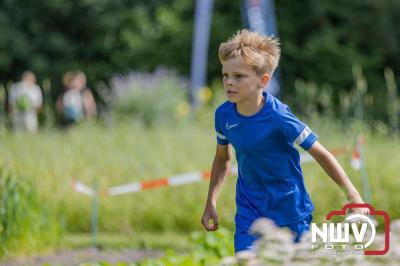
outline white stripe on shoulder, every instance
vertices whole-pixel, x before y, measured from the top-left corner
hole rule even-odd
[[[225,140],[227,139],[225,136],[217,132],[217,135],[220,139]]]
[[[296,138],[294,142],[299,145],[300,145],[304,142],[311,133],[312,132],[309,127],[306,126],[297,138]]]

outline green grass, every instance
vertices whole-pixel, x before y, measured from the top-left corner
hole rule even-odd
[[[175,232],[154,233],[148,232],[143,232],[136,234],[131,234],[101,233],[97,235],[97,246],[101,247],[105,247],[109,249],[119,249],[132,248],[162,250],[172,249],[179,252],[188,252],[189,246],[189,235]],[[90,234],[78,233],[71,233],[66,235],[59,248],[64,249],[77,249],[92,246],[92,237]]]
[[[80,126],[67,132],[51,131],[43,131],[36,135],[13,135],[9,133],[3,134],[0,144],[0,167],[28,182],[35,186],[40,200],[45,202],[49,212],[57,214],[59,227],[68,234],[63,240],[73,246],[90,242],[78,236],[90,232],[90,213],[91,199],[72,190],[70,184],[73,179],[77,179],[88,185],[98,183],[101,189],[125,183],[159,178],[186,172],[210,169],[215,149],[215,138],[212,122],[212,112],[202,114],[201,120],[208,122],[202,123],[186,121],[174,126],[162,125],[148,130],[139,124],[119,124],[110,129],[95,125]],[[200,222],[208,187],[208,181],[179,187],[163,188],[132,194],[101,198],[99,213],[99,241],[112,246],[124,245],[137,246],[184,248],[179,236],[202,230]],[[320,142],[328,148],[334,148],[340,146],[352,146],[358,133],[365,132],[366,142],[365,146],[367,165],[372,191],[373,204],[376,208],[388,211],[392,218],[400,218],[400,197],[397,190],[400,186],[400,177],[398,173],[400,162],[400,142],[398,138],[390,138],[383,134],[373,134],[359,125],[349,126],[345,132],[331,121],[315,120],[309,122],[310,127],[319,135]],[[316,207],[315,220],[320,220],[331,210],[341,208],[346,201],[343,194],[315,162],[303,165],[305,181]],[[236,177],[229,177],[222,192],[218,205],[220,224],[232,230],[235,211],[234,196]],[[360,174],[352,169],[349,164],[350,156],[343,156],[339,160],[357,187],[362,192]],[[127,237],[120,240],[107,237],[114,234]]]

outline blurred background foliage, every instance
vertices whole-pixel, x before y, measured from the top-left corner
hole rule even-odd
[[[0,30],[2,34],[0,41],[0,81],[6,88],[9,81],[16,81],[24,70],[29,69],[36,73],[40,81],[48,81],[49,95],[53,100],[62,90],[61,74],[71,69],[81,69],[88,75],[90,87],[94,90],[97,101],[107,106],[106,102],[99,92],[100,88],[109,88],[113,76],[134,71],[152,72],[161,64],[177,71],[180,75],[189,76],[195,1],[177,0],[138,0],[134,1],[120,0],[81,0],[63,1],[57,0],[37,1],[5,0],[0,2]],[[290,103],[302,104],[297,111],[307,115],[308,106],[304,106],[303,100],[318,99],[312,102],[320,113],[328,108],[325,103],[329,104],[331,114],[340,117],[354,93],[358,78],[362,77],[367,84],[361,100],[367,104],[366,118],[372,121],[380,120],[387,123],[390,119],[387,113],[387,97],[381,97],[382,91],[386,91],[384,69],[393,69],[394,77],[399,76],[400,56],[400,31],[397,20],[400,9],[400,2],[395,0],[383,0],[327,1],[307,0],[294,3],[288,1],[276,0],[278,30],[282,43],[283,53],[280,65],[283,97]],[[220,66],[217,56],[219,43],[225,40],[243,26],[240,1],[215,1],[211,32],[208,68],[208,84],[218,84],[220,77]],[[313,92],[319,96],[305,99],[299,97]],[[311,92],[304,92],[304,84],[312,85]],[[360,69],[356,74],[354,68]]]
[[[190,108],[189,104],[186,100],[189,87],[189,80],[179,76],[174,72],[167,69],[159,67],[153,73],[131,72],[127,75],[114,76],[111,82],[111,96],[110,103],[113,117],[117,120],[122,120],[129,117],[132,120],[140,121],[146,126],[152,126],[156,123],[170,123],[177,122],[177,119],[188,115]]]
[[[194,9],[194,1],[178,0],[52,0],[40,1],[2,0],[0,6],[0,122],[4,122],[5,101],[10,83],[19,80],[22,71],[29,69],[36,73],[44,95],[44,109],[40,116],[43,129],[36,135],[13,135],[0,123],[0,206],[0,257],[57,247],[64,235],[87,233],[90,227],[90,201],[70,189],[71,179],[78,179],[89,185],[99,181],[100,188],[210,168],[215,147],[215,134],[213,128],[213,111],[224,99],[217,51],[220,44],[242,27],[240,1],[215,1],[208,58],[208,86],[202,89],[198,96],[204,104],[191,117],[188,97]],[[283,98],[299,116],[309,124],[328,148],[353,145],[356,135],[362,132],[366,138],[367,169],[371,177],[372,199],[377,208],[389,211],[393,218],[400,218],[398,193],[399,137],[388,138],[389,134],[398,136],[400,105],[398,86],[400,71],[400,29],[397,22],[400,11],[400,1],[392,0],[319,1],[307,0],[301,2],[276,0],[278,29],[283,51],[280,66]],[[124,235],[132,247],[162,248],[161,244],[173,248],[188,246],[179,236],[201,229],[199,221],[203,210],[202,200],[206,197],[208,183],[103,199],[100,204],[99,232]],[[52,129],[56,121],[54,110],[55,99],[62,91],[62,76],[67,70],[84,70],[98,104],[102,123],[82,124],[69,131],[61,133]],[[316,164],[304,165],[307,185],[316,204],[315,220],[320,221],[332,207],[339,208],[346,202],[338,189],[326,189],[333,184]],[[229,179],[220,199],[220,219],[228,230],[233,230],[234,202],[233,196],[235,177]],[[357,186],[361,188],[361,178],[348,164],[349,154],[340,161]],[[215,239],[207,239],[200,235],[197,239],[212,250]],[[326,191],[324,201],[318,200],[321,190]],[[225,256],[224,251],[214,256]],[[224,244],[223,249],[232,247]]]

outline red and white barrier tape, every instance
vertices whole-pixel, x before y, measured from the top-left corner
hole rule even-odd
[[[72,185],[73,189],[76,191],[89,196],[95,196],[96,194],[95,190],[94,189],[89,187],[78,181],[74,180],[71,185]]]
[[[202,172],[194,172],[182,174],[166,178],[159,179],[148,181],[142,181],[131,183],[121,185],[108,188],[103,194],[109,196],[121,195],[122,194],[139,192],[145,190],[153,189],[163,187],[167,187],[184,185],[193,183],[198,182],[209,179],[211,175],[211,171],[204,171]],[[95,196],[96,194],[95,190],[89,187],[78,181],[74,181],[72,185],[74,189],[78,192],[91,196]],[[313,157],[307,153],[301,153],[301,163],[306,163],[315,161]],[[336,156],[342,155],[347,153],[347,149],[343,148],[338,148],[330,151],[331,153]],[[230,170],[228,174],[237,175],[238,173],[238,169],[236,165],[233,165]]]
[[[150,181],[144,181],[127,184],[113,187],[109,188],[107,192],[107,195],[111,196],[128,193],[133,193],[138,192],[144,190],[152,189],[167,186],[176,186],[188,184],[198,182],[210,178],[210,172],[205,171],[203,172],[195,172],[183,174],[175,176],[168,178],[159,179]]]
[[[362,163],[361,152],[362,146],[364,143],[365,142],[363,137],[361,135],[357,140],[355,146],[355,147],[352,153],[351,165],[353,168],[354,169],[358,171],[359,170],[362,168]]]

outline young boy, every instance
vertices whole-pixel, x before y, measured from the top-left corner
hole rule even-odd
[[[222,64],[223,84],[228,100],[217,108],[215,115],[215,128],[217,136],[217,147],[213,164],[207,201],[201,222],[207,231],[215,231],[218,227],[218,218],[216,208],[217,199],[229,169],[232,156],[232,145],[235,149],[238,166],[238,177],[236,189],[236,198],[237,212],[235,218],[236,229],[234,239],[235,252],[250,249],[256,238],[248,232],[251,225],[258,217],[269,217],[280,227],[288,227],[295,234],[295,242],[299,242],[303,232],[308,231],[314,207],[305,188],[300,163],[300,154],[293,144],[295,143],[311,154],[326,172],[345,192],[351,203],[363,203],[362,198],[332,154],[325,149],[317,140],[317,136],[302,122],[295,117],[287,106],[268,93],[263,92],[279,62],[280,54],[279,42],[276,38],[264,36],[258,33],[242,30],[219,47],[219,58]],[[368,210],[362,208],[354,210],[366,215]]]

